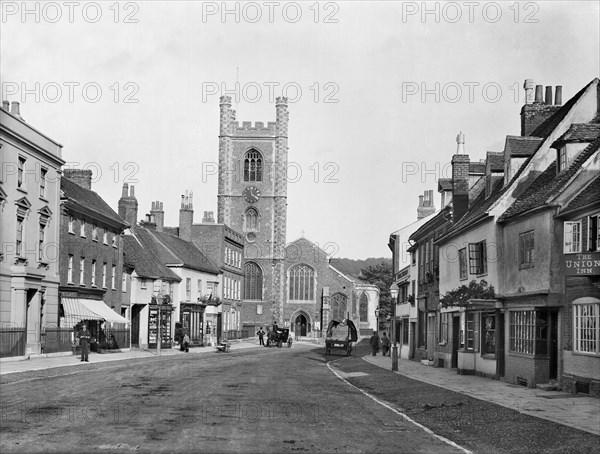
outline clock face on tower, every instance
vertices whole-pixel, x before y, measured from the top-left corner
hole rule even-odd
[[[259,200],[260,194],[260,190],[257,188],[253,186],[249,186],[244,189],[242,194],[245,200],[249,203],[254,203]]]

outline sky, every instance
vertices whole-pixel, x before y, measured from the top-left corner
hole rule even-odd
[[[202,2],[198,1],[72,2],[1,2],[0,75],[2,99],[21,102],[21,113],[25,121],[63,145],[63,158],[67,167],[90,168],[94,173],[93,188],[116,210],[124,181],[135,186],[141,220],[155,199],[164,202],[166,225],[177,225],[181,196],[187,189],[194,192],[195,222],[200,222],[204,211],[216,211],[219,119],[219,96],[232,95],[238,121],[275,121],[275,96],[289,97],[288,242],[304,235],[334,256],[359,259],[392,255],[387,246],[390,233],[416,220],[418,196],[433,188],[438,209],[437,179],[450,176],[449,160],[456,151],[456,136],[461,130],[466,136],[465,149],[473,161],[485,158],[486,151],[502,151],[506,135],[519,135],[524,79],[546,86],[563,85],[563,103],[600,73],[599,1],[500,2]]]

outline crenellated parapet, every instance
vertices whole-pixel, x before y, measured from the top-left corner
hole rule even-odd
[[[233,136],[254,137],[275,137],[277,132],[277,122],[268,122],[265,126],[265,123],[258,121],[254,123],[247,121],[240,122],[236,121],[231,121],[231,133]]]

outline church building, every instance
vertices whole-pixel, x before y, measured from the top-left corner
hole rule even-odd
[[[379,301],[379,288],[343,274],[329,264],[330,257],[315,244],[303,237],[286,245],[288,138],[288,112],[287,99],[281,96],[276,99],[276,121],[267,123],[237,122],[231,106],[231,97],[223,96],[220,100],[219,172],[218,189],[218,221],[243,234],[244,248],[244,279],[241,317],[244,331],[252,332],[275,323],[289,327],[297,337],[320,337],[331,319],[351,318],[364,335],[376,328],[375,312]]]

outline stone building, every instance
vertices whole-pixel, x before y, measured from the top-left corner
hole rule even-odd
[[[19,103],[13,102],[11,108],[6,100],[0,110],[0,151],[2,171],[0,178],[0,230],[2,238],[2,249],[0,253],[0,330],[2,337],[0,356],[22,356],[26,354],[38,354],[42,352],[42,333],[47,328],[56,328],[58,323],[59,252],[60,184],[61,167],[64,163],[61,145],[30,125],[21,117]]]
[[[218,207],[217,222],[244,234],[244,284],[242,321],[266,325],[282,320],[285,295],[285,276],[284,251],[286,239],[287,205],[287,187],[286,174],[288,151],[288,115],[286,98],[276,98],[276,121],[265,124],[261,122],[244,122],[240,125],[235,119],[235,112],[231,108],[231,98],[223,95],[220,105]]]

